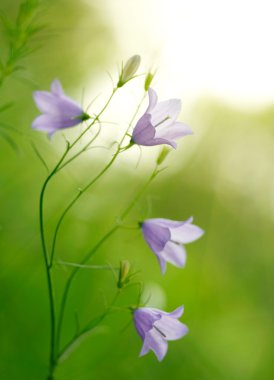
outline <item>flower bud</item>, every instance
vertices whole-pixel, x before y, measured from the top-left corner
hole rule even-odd
[[[120,74],[119,79],[117,86],[117,87],[121,87],[127,82],[133,78],[140,65],[141,59],[142,58],[138,55],[135,55],[128,59],[128,60],[125,65],[122,69]]]
[[[147,92],[151,84],[153,79],[154,79],[155,73],[149,72],[148,72],[145,79],[144,88],[146,92]]]
[[[169,153],[170,153],[171,149],[170,149],[166,147],[164,147],[161,151],[157,159],[157,165],[161,165],[166,158]]]
[[[129,277],[130,265],[129,261],[125,260],[123,260],[120,262],[119,279],[118,277],[117,287],[119,288],[123,288],[129,281]]]

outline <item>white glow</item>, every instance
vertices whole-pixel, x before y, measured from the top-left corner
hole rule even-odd
[[[188,101],[204,95],[212,95],[237,104],[251,105],[272,102],[274,98],[274,60],[273,45],[274,25],[273,21],[274,5],[273,0],[186,0],[140,0],[136,1],[120,0],[107,0],[98,4],[114,31],[119,49],[117,53],[116,62],[135,53],[142,54],[144,62],[157,64],[159,68],[158,85],[157,89],[162,96],[164,91],[168,96],[178,96]]]

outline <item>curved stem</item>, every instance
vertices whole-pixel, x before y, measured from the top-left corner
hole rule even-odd
[[[51,255],[50,260],[50,266],[52,266],[54,258],[57,236],[63,220],[68,212],[74,204],[86,190],[92,186],[111,166],[114,162],[119,154],[122,146],[135,119],[146,96],[147,92],[145,92],[131,119],[129,124],[119,143],[116,151],[112,158],[109,162],[100,173],[85,186],[72,200],[68,205],[61,215],[57,223],[54,234],[52,245]],[[66,304],[69,291],[73,280],[77,273],[80,268],[76,267],[72,272],[67,281],[63,294],[60,309],[57,330],[56,342],[57,352],[58,354],[59,349],[61,334],[62,327],[65,309]],[[120,227],[116,225],[108,232],[82,260],[79,265],[84,265],[86,262],[99,248],[99,247]],[[124,218],[134,205],[137,199],[135,199],[134,204],[127,209],[122,215]],[[97,116],[97,120],[102,113],[102,110]],[[114,94],[117,89],[114,89],[111,98]]]
[[[70,146],[70,148],[71,150],[86,133],[99,119],[102,114],[108,106],[117,90],[119,89],[117,88],[113,88],[112,92],[108,99],[106,103],[101,110],[96,116],[93,120],[87,127],[74,141]],[[59,169],[60,170],[77,157],[86,149],[84,147],[84,149],[76,154],[62,165]],[[99,131],[97,135],[96,133],[95,138],[87,145],[90,145],[98,135],[100,131],[99,129]]]
[[[161,172],[159,171],[158,170],[158,165],[156,165],[156,167],[153,171],[147,182],[145,184],[136,195],[132,202],[129,205],[120,216],[120,220],[123,221],[123,220],[129,213],[135,205],[138,200],[142,195],[155,177]]]
[[[111,159],[101,172],[86,185],[72,200],[65,209],[61,215],[57,223],[54,234],[52,244],[50,260],[50,266],[54,265],[53,264],[55,252],[56,242],[59,230],[63,221],[65,217],[68,212],[84,192],[90,188],[112,165],[121,151],[121,146],[122,146],[135,119],[146,96],[147,92],[145,92],[140,102],[137,107],[129,124],[119,143],[116,151]],[[97,121],[109,103],[118,88],[114,88],[114,89],[108,101],[105,106],[96,117]],[[72,148],[75,144],[77,138],[71,146]],[[61,169],[68,163],[65,162]],[[84,131],[82,135],[86,132]]]
[[[46,274],[48,289],[49,300],[50,312],[50,330],[51,328],[50,337],[50,357],[49,361],[50,365],[50,375],[54,369],[55,363],[55,310],[54,303],[53,288],[49,262],[45,237],[44,222],[44,217],[43,213],[44,205],[44,197],[47,186],[50,180],[55,174],[61,164],[67,153],[68,147],[65,152],[51,173],[49,174],[44,183],[41,190],[39,202],[39,221],[41,241],[42,245],[42,249]]]
[[[95,177],[82,189],[78,192],[78,193],[71,201],[67,206],[61,215],[57,223],[55,230],[53,239],[52,246],[50,261],[50,266],[52,266],[54,258],[56,242],[59,230],[63,221],[63,220],[68,212],[76,202],[81,196],[84,193],[94,184],[99,180],[102,175],[109,169],[114,162],[118,155],[120,151],[120,148],[118,147],[117,151],[109,162],[99,174]]]
[[[116,268],[109,265],[88,265],[71,262],[68,262],[60,260],[58,262],[59,265],[71,267],[78,267],[81,269],[101,270],[119,271],[120,268],[116,267]]]
[[[104,313],[100,316],[94,320],[92,320],[74,337],[67,343],[57,357],[57,362],[60,363],[65,360],[70,353],[73,349],[79,342],[81,340],[95,328],[105,319],[114,305],[121,291],[121,289],[119,289],[115,295],[111,303]]]
[[[104,112],[111,100],[117,89],[118,88],[114,88],[108,100],[105,105],[89,126],[78,136],[72,144],[68,143],[66,149],[64,153],[52,171],[47,177],[43,185],[40,193],[39,206],[39,221],[41,242],[45,268],[48,288],[49,303],[50,311],[50,347],[49,370],[48,380],[53,380],[53,374],[56,363],[55,356],[55,336],[56,330],[55,309],[52,278],[51,276],[52,258],[52,253],[49,258],[48,255],[45,235],[44,222],[44,202],[45,192],[50,181],[55,174],[75,158],[86,149],[86,145],[83,150],[79,152],[74,156],[62,165],[62,164],[68,153],[77,143],[81,138],[89,129],[95,122],[99,120],[100,115]],[[100,128],[99,130],[93,139],[87,144],[90,145],[98,135],[100,131]],[[71,203],[71,207],[78,198],[77,198]]]
[[[47,255],[45,240],[43,224],[43,201],[45,189],[48,182],[46,182],[41,193],[40,200],[40,230],[42,245],[44,261],[45,268],[46,272],[48,288],[49,299],[50,309],[50,324],[51,328],[50,339],[50,372],[54,366],[55,356],[54,350],[55,346],[55,314],[54,301],[52,281],[51,277],[50,268],[48,264],[48,260]]]
[[[59,349],[61,333],[66,304],[68,296],[69,291],[74,278],[78,272],[83,266],[97,251],[106,240],[115,232],[120,228],[120,224],[116,225],[111,228],[101,239],[83,258],[79,264],[80,265],[74,268],[69,277],[66,284],[62,298],[59,317],[58,321],[56,345],[57,345],[57,353]],[[135,205],[137,201],[141,196],[147,188],[151,182],[156,176],[159,173],[158,168],[158,164],[146,183],[136,195],[133,200],[121,215],[119,219],[121,221],[125,218]]]
[[[77,273],[81,268],[80,266],[78,267],[74,267],[74,268],[69,277],[66,284],[62,298],[59,315],[57,330],[56,342],[57,352],[59,351],[60,340],[63,320],[64,316],[65,308],[69,291],[73,280]],[[89,258],[95,254],[95,253],[106,240],[119,228],[118,226],[114,226],[110,231],[103,236],[99,242],[95,245],[93,249],[86,254],[82,260],[81,259],[80,265],[84,265],[89,259]]]
[[[80,155],[87,150],[90,145],[96,140],[99,135],[101,131],[101,127],[99,124],[99,128],[98,130],[92,139],[80,150],[67,160],[64,164],[59,167],[58,171],[62,170],[62,169],[75,159]],[[91,126],[90,124],[89,128]]]

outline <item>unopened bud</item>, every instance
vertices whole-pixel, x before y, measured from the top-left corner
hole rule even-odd
[[[130,265],[129,261],[125,260],[122,260],[120,263],[119,277],[118,280],[117,287],[119,288],[123,288],[123,286],[127,284],[129,281],[129,277]]]
[[[168,147],[163,147],[163,148],[160,153],[157,159],[157,165],[161,165],[166,158],[169,153],[170,153],[171,149],[167,148]]]
[[[122,68],[117,87],[121,87],[127,82],[133,78],[139,67],[140,66],[141,58],[139,55],[135,55],[128,59],[128,60],[123,68]]]
[[[148,90],[151,84],[153,79],[154,79],[155,73],[149,72],[148,72],[145,79],[144,87],[145,91],[149,91]]]

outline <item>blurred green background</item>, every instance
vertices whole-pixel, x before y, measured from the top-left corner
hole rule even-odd
[[[182,320],[191,330],[184,339],[169,344],[168,356],[159,364],[153,354],[137,358],[142,344],[131,323],[126,329],[131,317],[127,311],[115,312],[104,321],[101,328],[84,342],[56,371],[56,380],[117,379],[142,380],[167,378],[193,380],[269,380],[273,378],[274,332],[273,311],[274,261],[273,248],[274,206],[273,195],[274,133],[273,126],[274,106],[256,109],[233,107],[222,101],[208,97],[196,101],[182,113],[181,118],[193,127],[195,134],[180,141],[178,149],[169,155],[166,162],[169,168],[157,177],[125,222],[130,226],[145,217],[164,217],[181,221],[193,215],[196,223],[207,232],[203,238],[187,247],[188,256],[186,269],[180,270],[169,265],[166,275],[162,276],[155,258],[143,240],[139,230],[121,229],[102,246],[91,263],[118,265],[121,259],[128,259],[139,273],[135,280],[144,282],[147,295],[151,295],[149,304],[169,311],[184,303],[185,314]],[[116,38],[116,32],[97,2],[59,0],[42,2],[38,18],[46,26],[34,43],[42,47],[23,61],[26,70],[7,78],[0,90],[1,103],[14,102],[13,107],[0,114],[1,123],[15,128],[6,130],[17,146],[13,148],[5,139],[0,139],[0,279],[1,283],[0,316],[1,340],[0,379],[19,380],[45,379],[47,372],[49,325],[47,291],[38,227],[38,197],[46,172],[36,156],[30,143],[34,143],[52,168],[64,148],[64,140],[60,132],[50,142],[44,134],[30,130],[31,122],[38,113],[32,101],[32,90],[39,88],[48,89],[53,78],[60,78],[67,92],[81,102],[81,88],[86,88],[85,105],[95,96],[102,93],[98,102],[104,101],[111,90],[111,83],[106,73],[109,69],[115,78],[116,63],[125,59]],[[140,164],[136,167],[140,150],[123,153],[110,172],[78,202],[65,219],[57,245],[57,255],[59,259],[77,262],[110,227],[148,177],[154,166],[159,151],[157,147],[143,150]],[[82,270],[70,295],[63,338],[63,343],[72,335],[75,328],[74,313],[78,313],[81,325],[103,312],[105,302],[110,302],[115,292],[116,280],[111,272]],[[56,220],[72,195],[100,170],[111,156],[112,151],[94,149],[90,151],[61,173],[51,184],[46,199],[46,232],[51,237]],[[132,104],[138,102],[142,89],[143,77],[123,88],[105,116],[106,120],[117,121],[119,125],[105,124],[101,143],[106,146],[119,135],[131,117],[130,108],[125,107],[123,101],[129,98]],[[54,272],[56,300],[60,301],[60,290],[71,269],[56,265]],[[119,306],[135,304],[138,296],[138,289],[133,287],[124,291],[118,302]],[[1,0],[1,8],[14,20],[20,1]],[[79,131],[79,127],[65,134],[70,138]],[[165,98],[172,97],[172,84]],[[5,46],[4,31],[1,35],[1,45]],[[152,63],[144,62],[143,70]],[[100,108],[95,101],[96,111]]]

